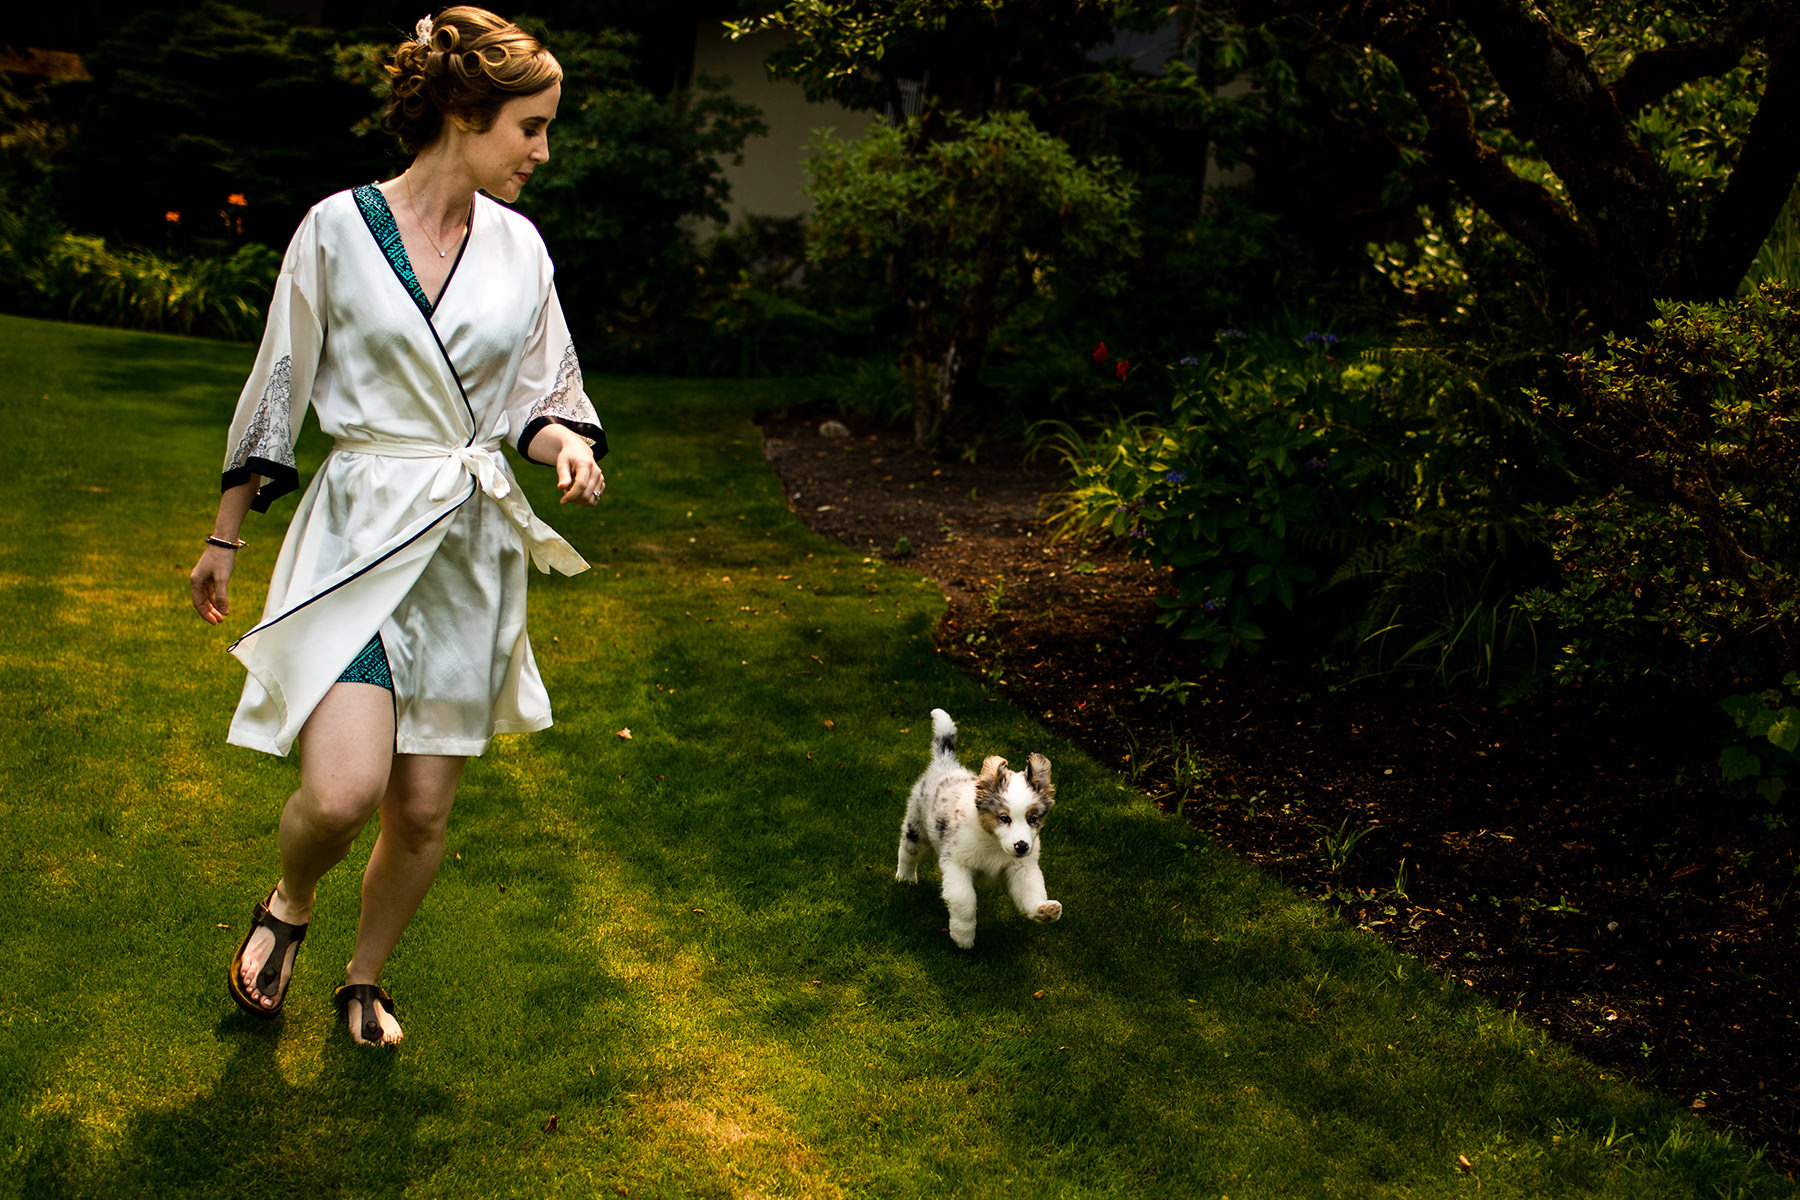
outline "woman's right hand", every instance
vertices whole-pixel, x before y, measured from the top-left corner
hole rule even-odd
[[[210,624],[217,625],[229,614],[228,584],[235,564],[236,551],[208,544],[190,575],[191,600],[196,612]]]

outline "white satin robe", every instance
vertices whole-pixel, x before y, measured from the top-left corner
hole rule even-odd
[[[429,317],[385,203],[371,187],[330,196],[308,212],[288,248],[272,301],[263,342],[230,428],[222,487],[262,476],[256,510],[298,485],[293,446],[308,405],[335,446],[299,502],[273,573],[262,621],[231,648],[249,672],[228,741],[284,756],[317,703],[374,634],[381,633],[393,678],[397,753],[480,755],[493,734],[536,731],[552,724],[550,704],[526,634],[526,563],[575,575],[589,564],[531,512],[499,447],[504,440],[518,449],[549,421],[569,426],[605,454],[605,437],[588,396],[554,287],[552,263],[531,221],[478,194],[462,254]]]

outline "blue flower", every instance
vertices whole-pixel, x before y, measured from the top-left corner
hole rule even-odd
[[[1178,365],[1183,366],[1192,366],[1198,363],[1198,358],[1193,356],[1181,358]]]
[[[1216,336],[1218,340],[1223,341],[1246,340],[1247,336],[1244,332],[1235,328],[1228,328],[1217,331]]]
[[[1165,473],[1164,477],[1165,481],[1174,484],[1179,484],[1185,481],[1187,477],[1187,473],[1182,471],[1172,470]]]
[[[1303,339],[1303,343],[1310,345],[1322,345],[1329,348],[1335,346],[1339,343],[1339,338],[1333,333],[1327,332],[1311,331]]]

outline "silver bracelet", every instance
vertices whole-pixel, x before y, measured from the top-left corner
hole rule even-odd
[[[207,545],[234,550],[244,547],[247,543],[241,539],[234,541],[224,539],[208,534],[204,540]]]

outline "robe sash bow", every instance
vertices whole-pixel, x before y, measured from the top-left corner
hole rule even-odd
[[[443,459],[428,494],[431,500],[441,504],[454,498],[460,478],[472,476],[480,490],[494,501],[519,533],[537,569],[547,574],[554,570],[572,576],[588,569],[590,564],[531,509],[500,449],[505,435],[504,426],[488,440],[464,446],[438,445],[415,441],[379,439],[335,439],[333,450],[401,459]]]

